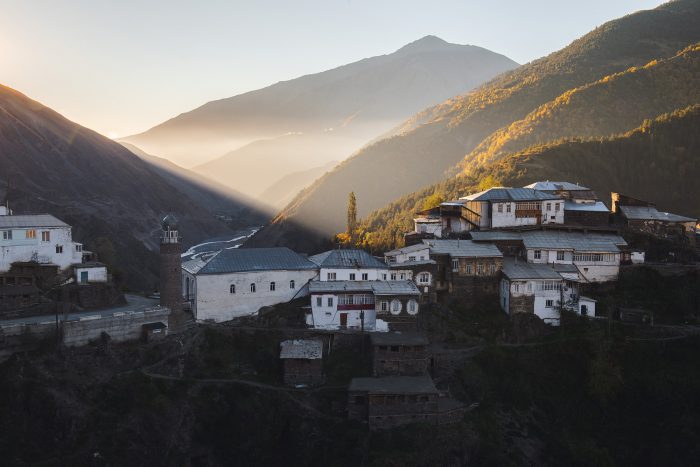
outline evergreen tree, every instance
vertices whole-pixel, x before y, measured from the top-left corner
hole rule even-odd
[[[350,192],[348,200],[347,221],[347,233],[352,237],[353,234],[357,226],[357,211],[356,198],[354,192]]]

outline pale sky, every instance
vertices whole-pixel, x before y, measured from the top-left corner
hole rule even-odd
[[[559,49],[600,24],[637,10],[652,8],[664,2],[657,0],[319,0],[210,0],[190,1],[168,0],[0,0],[0,83],[16,89],[49,106],[70,119],[113,138],[139,132],[208,101],[228,97],[305,74],[317,72],[371,56],[389,53],[429,33],[454,43],[478,45],[503,54],[522,64]]]

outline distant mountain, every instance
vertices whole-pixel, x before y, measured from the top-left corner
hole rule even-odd
[[[207,238],[232,233],[232,229],[185,192],[193,190],[181,182],[161,175],[162,171],[147,163],[119,144],[68,120],[52,110],[12,89],[0,85],[0,197],[7,197],[16,213],[49,212],[72,224],[76,240],[86,243],[86,248],[108,252],[113,261],[113,267],[124,283],[137,290],[152,290],[157,284],[157,256],[152,252],[158,245],[159,221],[167,212],[173,212],[182,220],[182,232],[185,246]],[[247,207],[230,200],[220,202],[221,207],[229,206],[229,214],[248,213]]]
[[[205,165],[196,169],[220,182],[238,189],[237,181],[254,178],[264,185],[259,172],[251,173],[231,169],[241,160],[235,155],[220,156],[259,140],[268,140],[265,148],[271,160],[296,161],[295,170],[304,170],[335,160],[341,160],[373,138],[380,135],[421,109],[454,95],[464,93],[502,72],[519,65],[506,57],[476,46],[451,44],[433,36],[427,36],[387,55],[373,57],[319,73],[304,76],[240,95],[211,102],[167,121],[145,132],[123,139],[152,154],[157,154],[187,167]],[[288,147],[288,140],[278,138],[290,134],[302,134],[307,137]],[[261,165],[256,168],[262,170],[269,168]]]
[[[328,164],[303,171],[295,172],[285,176],[278,180],[269,187],[261,194],[260,199],[265,201],[265,203],[278,209],[282,208],[290,202],[297,193],[314,182],[314,181],[325,173],[331,170],[337,165],[337,161],[333,161]]]
[[[503,186],[524,186],[538,180],[570,180],[591,188],[610,207],[610,192],[615,191],[654,202],[663,210],[700,218],[700,186],[697,182],[700,178],[700,105],[694,105],[644,122],[641,126],[629,132],[612,137],[551,143],[531,147],[483,166],[466,176],[450,178],[440,183],[403,197],[370,214],[362,224],[362,230],[371,233],[370,246],[378,250],[390,249],[401,243],[403,233],[412,230],[415,211],[435,205],[441,199],[454,199],[485,188],[484,181]]]
[[[700,2],[693,0],[678,0],[647,11],[641,11],[604,24],[561,50],[504,74],[466,95],[453,98],[419,113],[394,130],[393,135],[364,148],[319,180],[298,196],[274,219],[272,224],[261,230],[250,243],[254,245],[278,244],[301,248],[313,248],[311,231],[318,240],[345,229],[345,206],[348,192],[353,191],[357,194],[359,214],[363,216],[406,194],[443,180],[448,172],[457,173],[457,163],[467,164],[464,158],[489,136],[525,118],[540,107],[571,91],[633,67],[642,67],[653,60],[670,58],[689,45],[700,41]],[[580,125],[584,128],[592,123],[585,115],[578,115],[579,121],[568,121],[572,125]],[[635,96],[629,95],[627,100],[628,110],[635,107]],[[668,110],[660,107],[654,116]],[[626,125],[639,124],[628,118]]]

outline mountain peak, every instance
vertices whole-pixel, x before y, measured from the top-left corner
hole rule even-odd
[[[432,35],[427,35],[404,46],[397,50],[397,53],[410,53],[430,51],[439,49],[443,49],[455,45],[447,42],[439,37]]]

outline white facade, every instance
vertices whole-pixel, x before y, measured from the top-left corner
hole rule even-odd
[[[308,282],[317,276],[317,270],[277,270],[238,272],[222,274],[208,274],[196,275],[183,270],[183,295],[192,305],[192,311],[196,321],[212,320],[216,322],[227,321],[237,317],[255,314],[260,308],[290,301],[290,300],[308,295]]]
[[[387,264],[399,264],[430,260],[430,250],[429,245],[421,244],[410,246],[395,250],[385,253],[385,260]]]
[[[75,266],[74,269],[75,281],[82,284],[85,283],[108,282],[108,275],[106,266],[102,265],[98,266],[93,265],[89,266]]]
[[[414,231],[418,233],[425,234],[433,235],[439,239],[442,235],[442,220],[439,218],[414,218]]]
[[[319,278],[322,281],[339,281],[343,280],[358,281],[374,281],[382,279],[383,275],[387,273],[387,269],[371,268],[342,268],[337,267],[333,268],[321,268]]]
[[[370,331],[376,328],[376,317],[375,298],[371,291],[351,294],[333,294],[329,293],[311,294],[311,304],[312,312],[309,316],[311,320],[306,324],[319,329],[337,329],[341,328],[356,329],[361,329],[364,318],[364,329]],[[352,296],[353,305],[342,304],[339,310],[339,301],[347,301],[347,295]]]
[[[564,224],[564,200],[545,200],[547,201],[527,202],[494,202],[491,207],[491,212],[490,227],[493,228],[527,226],[531,225],[550,224]]]
[[[566,308],[580,313],[580,306],[578,300],[578,288],[576,284],[562,279],[549,279],[545,280],[535,279],[512,280],[506,277],[501,280],[500,299],[501,308],[510,315],[512,301],[520,298],[533,297],[533,310],[523,310],[523,312],[531,312],[538,316],[546,323],[558,326],[560,315],[560,308]]]
[[[62,271],[76,263],[82,263],[82,244],[72,241],[71,227],[49,215],[0,215],[0,272],[5,272],[9,270],[13,262],[25,262],[34,261],[39,263],[57,265]]]

